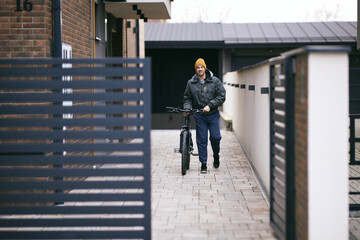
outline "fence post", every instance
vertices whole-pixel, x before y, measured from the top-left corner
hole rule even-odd
[[[348,49],[343,47],[326,48],[309,48],[303,59],[303,67],[298,56],[296,61],[295,100],[295,183],[296,194],[295,215],[298,234],[304,230],[301,226],[307,225],[308,240],[323,239],[348,239],[348,207],[348,134],[349,122],[348,118],[349,108],[349,70]],[[301,191],[307,192],[307,217],[301,218],[301,197]],[[307,107],[307,118],[301,116],[301,106]],[[306,166],[299,164],[300,159],[307,159]],[[301,148],[302,136],[305,143],[305,152]],[[305,128],[307,135],[301,135]],[[300,168],[305,174],[301,176]]]

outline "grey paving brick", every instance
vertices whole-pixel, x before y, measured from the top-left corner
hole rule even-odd
[[[152,234],[154,239],[217,239],[276,239],[269,223],[269,208],[266,203],[249,165],[233,132],[222,131],[222,136],[220,158],[220,169],[214,169],[212,165],[212,151],[209,143],[208,150],[208,174],[200,174],[200,164],[197,157],[192,156],[189,170],[185,176],[181,176],[181,155],[173,150],[178,147],[179,135],[179,130],[153,130],[151,134],[152,148]],[[192,135],[195,141],[195,130]]]

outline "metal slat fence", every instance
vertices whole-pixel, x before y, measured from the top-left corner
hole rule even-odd
[[[295,222],[294,211],[294,121],[294,81],[292,75],[292,65],[291,58],[285,58],[270,65],[270,222],[277,235],[280,239],[294,239],[295,234],[294,227]]]
[[[349,73],[349,94],[350,98],[349,102],[350,110],[349,108],[350,116],[349,114],[350,124],[350,132],[349,143],[350,147],[349,176],[349,185],[350,191],[349,193],[350,211],[360,211],[360,67],[351,67]]]
[[[0,59],[0,239],[151,239],[150,171],[151,86],[150,59],[130,59],[111,58],[107,59]]]

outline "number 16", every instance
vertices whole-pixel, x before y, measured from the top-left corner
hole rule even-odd
[[[26,0],[24,0],[23,5],[24,10],[28,11],[32,11],[33,5],[30,1]],[[17,0],[16,3],[16,11],[22,11],[21,8],[21,0]]]

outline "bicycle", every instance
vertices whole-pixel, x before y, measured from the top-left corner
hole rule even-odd
[[[191,134],[190,116],[195,113],[203,112],[202,111],[202,109],[197,109],[187,110],[179,108],[173,107],[166,107],[167,111],[167,112],[180,113],[189,112],[190,114],[189,115],[185,117],[185,123],[182,127],[181,125],[180,140],[180,146],[179,151],[182,155],[181,162],[181,171],[182,175],[185,175],[190,166],[190,154],[194,156],[195,156],[199,155],[193,153],[193,144]]]

